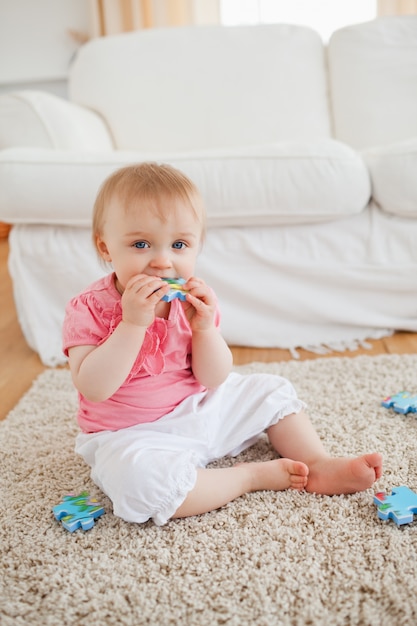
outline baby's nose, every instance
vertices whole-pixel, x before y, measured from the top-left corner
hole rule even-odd
[[[151,262],[151,266],[153,267],[166,268],[171,266],[171,262],[168,254],[164,253],[160,252],[162,253],[155,254]]]

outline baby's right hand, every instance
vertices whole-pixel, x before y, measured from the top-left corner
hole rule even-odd
[[[137,326],[146,327],[146,328],[152,324],[155,318],[155,308],[157,304],[161,299],[169,290],[170,286],[160,278],[147,275],[141,274],[133,277],[129,280],[125,288],[121,298],[123,312],[122,317],[123,321]]]

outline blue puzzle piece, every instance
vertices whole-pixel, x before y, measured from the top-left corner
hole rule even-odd
[[[413,395],[406,391],[402,391],[391,396],[386,397],[381,403],[383,407],[388,408],[393,408],[396,412],[404,414],[411,412],[417,412],[417,395]]]
[[[168,278],[163,278],[164,281],[170,284],[170,290],[166,295],[162,297],[162,300],[169,302],[176,298],[181,299],[179,300],[186,301],[186,292],[182,287],[186,281],[181,278],[172,279]]]
[[[377,493],[374,497],[374,502],[378,508],[378,517],[383,520],[392,519],[399,526],[403,524],[407,524],[413,522],[413,513],[417,513],[417,493],[405,486],[392,488],[392,493],[389,497],[383,492]]]
[[[80,526],[84,531],[88,530],[94,526],[94,520],[105,512],[103,507],[93,498],[89,496],[88,492],[84,491],[78,495],[67,495],[63,497],[63,502],[53,507],[53,512],[56,519],[62,522],[63,527],[72,533]]]

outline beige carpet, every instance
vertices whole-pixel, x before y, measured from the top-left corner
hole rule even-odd
[[[76,398],[67,370],[44,372],[0,427],[1,522],[0,527],[2,560],[1,573],[0,622],[3,626],[72,624],[83,625],[232,625],[355,625],[396,626],[417,624],[417,521],[402,527],[378,519],[372,500],[374,489],[353,496],[321,497],[298,492],[258,493],[243,497],[221,510],[192,519],[175,521],[160,529],[149,522],[142,526],[125,523],[113,516],[110,503],[89,480],[89,471],[73,452]],[[385,474],[376,487],[385,491],[403,483],[417,492],[417,416],[401,416],[379,406],[384,396],[406,388],[417,393],[417,355],[327,359],[276,364],[253,364],[237,370],[278,372],[292,379],[301,397],[307,400],[313,421],[333,454],[357,454],[372,450],[382,451],[385,459]],[[66,493],[85,489],[98,496],[107,511],[90,531],[69,533],[52,517],[51,508]],[[238,458],[259,460],[272,457],[265,439]]]

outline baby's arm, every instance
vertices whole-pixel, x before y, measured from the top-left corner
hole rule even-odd
[[[139,275],[129,281],[123,293],[122,300],[122,307],[123,311],[122,320],[105,341],[98,346],[89,345],[75,346],[68,350],[70,368],[74,384],[80,393],[88,399],[95,402],[100,402],[112,396],[126,379],[134,363],[143,343],[147,328],[153,321],[155,317],[155,307],[165,293],[169,290],[169,286],[163,283],[161,279],[143,275]]]
[[[192,367],[194,375],[201,384],[208,388],[218,387],[227,377],[231,370],[233,361],[231,352],[215,324],[216,301],[212,292],[202,280],[192,277],[185,286],[188,291],[184,307],[192,330]]]
[[[144,339],[146,329],[121,321],[114,331],[107,340],[98,346],[76,346],[68,349],[69,363],[73,381],[75,386],[80,393],[90,401],[97,402],[105,400],[114,394],[126,379],[134,363]]]

